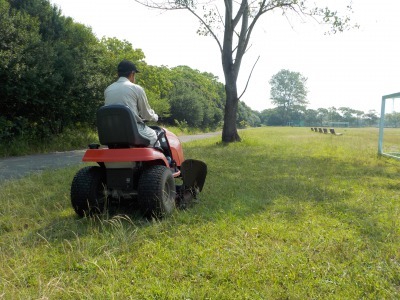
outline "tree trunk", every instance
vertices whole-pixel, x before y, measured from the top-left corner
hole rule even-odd
[[[236,123],[237,118],[238,100],[237,90],[236,77],[233,72],[225,72],[225,78],[226,86],[225,84],[226,96],[225,111],[224,118],[224,122],[222,134],[222,141],[227,143],[241,141],[240,135],[238,135]]]
[[[224,122],[222,134],[222,141],[227,143],[239,141],[241,140],[238,134],[236,124],[238,104],[237,81],[237,75],[239,70],[235,68],[235,66],[232,55],[233,53],[233,36],[235,24],[233,24],[232,13],[232,0],[226,2],[225,24],[225,28],[222,52],[222,65],[224,73],[225,81],[226,101],[225,105]],[[236,67],[239,68],[240,64]]]

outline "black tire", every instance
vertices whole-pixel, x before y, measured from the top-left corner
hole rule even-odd
[[[175,182],[172,173],[167,167],[159,165],[152,166],[144,170],[139,180],[138,191],[138,199],[143,214],[147,217],[161,218],[168,215],[172,214],[175,208],[175,195],[176,197]]]
[[[81,169],[76,174],[72,182],[71,189],[71,203],[75,211],[80,217],[87,216],[91,216],[95,214],[99,214],[103,212],[106,204],[105,185],[106,187],[105,170],[97,166],[90,166]]]

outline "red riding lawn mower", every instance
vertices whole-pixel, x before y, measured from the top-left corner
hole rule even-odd
[[[157,142],[155,147],[149,147],[150,141],[142,136],[138,130],[138,125],[132,112],[128,107],[121,105],[108,105],[100,108],[97,113],[97,126],[100,144],[106,147],[101,148],[99,144],[90,144],[81,161],[88,162],[96,162],[99,166],[87,166],[77,172],[72,182],[71,189],[71,203],[76,213],[81,217],[103,213],[112,203],[124,200],[136,202],[144,216],[159,218],[171,214],[176,207],[184,208],[189,206],[201,191],[204,184],[208,168],[204,162],[192,159],[184,160],[183,150],[179,138],[166,129],[155,126],[151,126],[157,133]]]

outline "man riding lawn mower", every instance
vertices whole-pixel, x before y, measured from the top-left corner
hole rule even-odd
[[[82,160],[86,162],[95,162],[100,166],[92,166],[81,169],[74,177],[71,188],[71,200],[73,208],[79,216],[89,215],[102,212],[110,202],[126,199],[138,202],[144,215],[149,216],[160,217],[172,213],[176,205],[183,207],[187,206],[191,201],[202,190],[207,172],[207,167],[205,163],[195,160],[184,160],[182,147],[177,137],[167,130],[156,126],[147,127],[143,120],[158,121],[158,116],[150,107],[145,93],[142,87],[136,84],[136,74],[140,72],[131,61],[124,60],[119,63],[117,68],[119,79],[105,89],[105,105],[97,111],[97,125],[100,144],[109,147],[101,150],[99,144],[90,145]],[[181,185],[174,184],[177,178],[183,179]]]
[[[184,160],[182,147],[178,138],[168,130],[155,126],[150,127],[157,132],[157,140],[160,146],[154,147],[148,147],[151,142],[139,133],[134,115],[128,107],[121,105],[108,105],[100,108],[97,113],[97,125],[100,144],[108,147],[102,149],[99,144],[91,144],[83,157],[83,162],[96,162],[99,166],[88,166],[78,171],[73,180],[71,188],[71,203],[76,213],[81,217],[104,212],[108,205],[122,200],[137,201],[142,212],[147,217],[154,217],[158,218],[172,213],[176,206],[185,208],[202,191],[207,172],[207,165],[203,162],[191,159]],[[176,185],[175,179],[181,179],[182,184]]]

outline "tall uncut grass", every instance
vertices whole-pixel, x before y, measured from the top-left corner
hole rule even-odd
[[[46,172],[20,180],[1,183],[0,191],[0,298],[9,299],[398,299],[400,290],[400,175],[400,161],[377,157],[378,129],[347,129],[342,136],[315,133],[305,128],[262,128],[241,131],[242,143],[222,145],[217,138],[184,144],[185,156],[202,160],[208,164],[208,176],[199,202],[189,210],[177,212],[169,218],[159,221],[147,221],[132,213],[81,220],[75,216],[69,202],[69,187],[74,174],[82,165],[66,169]]]

